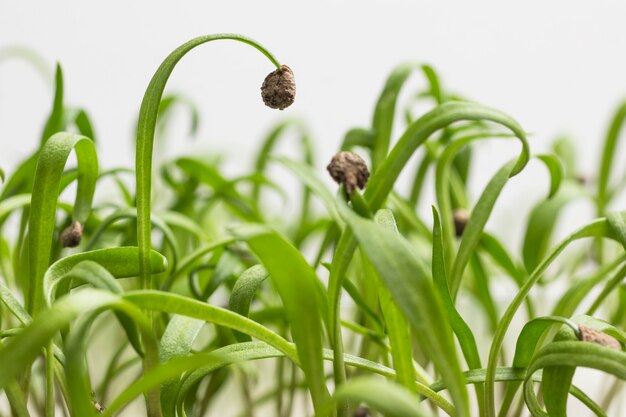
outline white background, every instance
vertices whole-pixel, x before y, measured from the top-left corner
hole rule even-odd
[[[286,115],[302,116],[309,122],[318,143],[318,165],[322,168],[348,128],[369,125],[373,107],[386,77],[395,65],[405,61],[430,62],[442,75],[444,86],[482,103],[510,113],[533,135],[530,140],[534,152],[543,151],[557,134],[569,134],[575,137],[582,160],[582,174],[594,176],[603,136],[612,110],[626,95],[626,2],[613,1],[465,1],[336,1],[298,2],[118,1],[96,2],[74,1],[35,2],[0,0],[0,47],[23,45],[40,52],[51,67],[56,60],[62,63],[66,78],[66,104],[87,107],[95,122],[100,157],[106,167],[132,164],[134,156],[133,126],[144,89],[162,59],[178,45],[197,35],[220,32],[238,32],[258,39],[295,71],[298,87],[296,104],[282,114],[261,105],[258,85],[272,68],[267,60],[248,46],[228,41],[209,44],[192,52],[178,65],[168,85],[168,91],[182,92],[192,97],[201,109],[201,130],[196,145],[187,139],[184,118],[171,149],[183,153],[193,147],[225,155],[231,163],[246,166],[263,132]],[[38,142],[41,126],[50,107],[50,90],[33,69],[16,59],[0,66],[0,166],[9,171]],[[546,190],[545,173],[531,165],[527,173],[517,178],[512,194],[532,193],[520,202],[503,195],[502,209],[527,207]],[[482,153],[485,166],[495,169],[517,151],[516,145],[487,146]],[[477,170],[478,191],[491,171]],[[414,77],[413,88],[424,86],[424,80]],[[510,235],[517,240],[520,231],[511,230]],[[505,235],[509,226],[502,224]]]
[[[317,1],[313,2],[235,1],[0,1],[0,48],[19,45],[37,50],[51,67],[56,60],[62,63],[66,78],[66,104],[86,107],[95,121],[100,159],[105,167],[132,165],[134,158],[133,126],[145,86],[164,57],[178,45],[197,35],[221,32],[238,32],[258,39],[295,72],[298,85],[296,104],[282,113],[265,108],[260,101],[259,86],[272,64],[248,46],[228,41],[209,44],[190,53],[175,70],[167,90],[182,92],[193,98],[201,110],[201,131],[195,143],[188,140],[183,117],[168,149],[179,154],[199,149],[224,155],[235,171],[248,164],[262,134],[287,114],[306,118],[318,143],[317,154],[320,171],[348,128],[369,125],[373,107],[386,77],[395,65],[406,60],[430,63],[442,74],[444,86],[482,103],[510,113],[533,135],[530,140],[533,151],[546,151],[551,140],[562,133],[575,137],[581,161],[581,173],[594,178],[602,140],[613,109],[626,97],[626,1],[539,1]],[[0,166],[9,171],[38,143],[41,126],[50,108],[51,90],[32,68],[18,60],[0,64]],[[538,164],[533,164],[505,192],[489,227],[518,246],[527,208],[546,192],[545,173]],[[517,151],[517,145],[483,145],[474,174],[478,192],[490,174]],[[573,206],[559,233],[569,232],[592,215],[588,203]],[[621,147],[616,166],[623,166],[626,159]],[[410,82],[414,89],[424,84],[417,76]]]

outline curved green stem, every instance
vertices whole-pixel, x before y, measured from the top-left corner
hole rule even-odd
[[[577,240],[587,237],[597,237],[610,236],[610,230],[606,219],[599,219],[579,229],[566,238],[554,248],[550,254],[541,262],[521,288],[503,315],[494,334],[489,356],[485,384],[485,412],[487,417],[495,417],[495,393],[494,386],[497,362],[503,343],[506,332],[513,318],[519,307],[532,288],[550,265],[569,244]]]
[[[252,39],[236,34],[214,34],[195,38],[182,45],[172,52],[163,62],[157,70],[150,82],[144,95],[139,114],[136,145],[136,177],[137,199],[137,237],[140,250],[140,275],[141,287],[144,288],[148,285],[150,273],[149,264],[149,259],[151,223],[150,219],[151,213],[151,201],[152,157],[156,125],[161,99],[167,82],[178,61],[190,51],[198,46],[211,41],[220,40],[232,40],[248,44],[266,56],[276,68],[280,68],[279,62],[268,50]]]

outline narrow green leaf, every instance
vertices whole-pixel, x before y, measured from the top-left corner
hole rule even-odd
[[[54,298],[54,291],[57,286],[64,276],[80,263],[86,261],[90,261],[98,264],[108,271],[113,277],[118,278],[133,277],[139,275],[138,265],[139,251],[137,247],[120,247],[116,248],[108,248],[74,254],[61,259],[54,263],[45,273],[43,280],[44,296],[46,301],[51,304]],[[151,249],[150,256],[150,262],[151,270],[155,273],[159,273],[164,272],[167,268],[167,261],[162,255]]]
[[[250,226],[240,228],[233,232],[245,240],[264,265],[281,297],[291,327],[291,331],[298,350],[298,354],[304,371],[315,408],[318,411],[329,396],[325,383],[324,370],[322,358],[322,338],[323,334],[322,319],[327,308],[326,295],[320,285],[318,279],[313,270],[297,249],[278,234],[263,226]]]
[[[519,173],[529,160],[529,149],[525,133],[515,120],[503,113],[475,103],[465,102],[449,102],[438,106],[411,124],[399,140],[380,167],[373,173],[364,195],[371,212],[380,209],[391,192],[398,177],[408,161],[416,150],[434,133],[456,122],[477,120],[482,121],[489,121],[500,124],[510,130],[519,138],[522,145],[522,150],[511,175]],[[340,384],[345,378],[342,362],[343,344],[339,327],[339,314],[342,283],[356,247],[356,240],[351,231],[344,231],[337,245],[328,284],[330,333],[333,347],[337,353],[337,360],[334,365],[335,375],[335,383]]]
[[[41,138],[41,146],[43,147],[44,143],[54,134],[65,129],[64,122],[64,85],[63,72],[61,66],[57,62],[55,74],[55,90],[52,109],[44,127]]]
[[[352,212],[345,203],[339,203],[339,211],[383,281],[422,342],[421,347],[426,352],[447,385],[454,403],[462,416],[469,416],[467,392],[456,354],[449,323],[438,295],[435,291],[429,274],[425,267],[416,257],[407,241],[401,237],[382,228],[371,221],[360,217]]]
[[[582,227],[568,236],[557,245],[553,249],[537,267],[526,281],[514,298],[505,312],[502,317],[494,335],[490,350],[487,371],[487,376],[485,386],[485,409],[487,417],[495,417],[495,397],[494,386],[495,370],[497,366],[497,362],[506,332],[517,310],[532,288],[537,282],[545,271],[550,265],[569,244],[580,239],[590,237],[599,238],[603,237],[613,239],[615,238],[606,219],[599,219]]]
[[[605,213],[605,209],[609,202],[608,197],[610,178],[619,138],[623,125],[626,120],[626,102],[623,102],[616,111],[612,119],[608,130],[605,137],[599,168],[597,195],[597,214],[602,217]]]
[[[252,299],[260,286],[267,278],[268,274],[264,267],[260,265],[255,265],[240,275],[232,290],[229,302],[229,309],[243,316],[247,317]],[[249,336],[240,333],[236,333],[235,336],[239,342],[245,342],[251,340]]]
[[[437,209],[433,205],[432,209],[434,222],[433,227],[433,243],[432,266],[433,282],[438,295],[442,302],[445,313],[455,334],[463,352],[465,359],[470,369],[478,369],[482,368],[480,359],[475,339],[473,332],[457,310],[449,292],[448,283],[445,267],[446,264],[444,258],[441,225]],[[482,410],[483,392],[482,387],[478,386],[477,391],[479,406]]]
[[[516,166],[516,161],[511,161],[503,166],[492,178],[484,190],[478,201],[473,209],[469,220],[465,227],[458,251],[453,263],[449,281],[451,294],[454,300],[460,288],[463,273],[473,252],[476,248],[479,242],[488,219],[490,216],[496,201]]]
[[[144,95],[140,110],[137,129],[136,152],[136,170],[137,216],[138,221],[137,228],[138,245],[140,249],[140,261],[142,288],[148,286],[150,272],[149,268],[150,232],[152,167],[152,159],[155,131],[161,101],[166,84],[177,63],[191,50],[205,43],[217,40],[233,40],[247,44],[256,49],[268,58],[277,69],[281,66],[273,55],[254,40],[235,34],[216,34],[197,37],[180,46],[169,55],[162,63],[151,80]]]
[[[573,331],[578,331],[578,326],[572,321],[563,317],[551,316],[534,318],[525,324],[517,339],[516,347],[512,365],[516,368],[523,369],[527,368],[536,350],[540,347],[539,342],[549,329],[556,325],[568,325]],[[522,381],[515,381],[507,385],[504,397],[503,403],[500,409],[499,416],[508,416],[510,405]]]
[[[93,232],[89,241],[85,246],[85,250],[92,250],[104,232],[114,223],[120,220],[127,219],[136,219],[136,211],[131,208],[123,208],[113,212],[103,220]],[[157,214],[153,214],[151,218],[152,224],[163,233],[166,242],[172,252],[171,261],[171,271],[175,272],[177,268],[180,250],[176,237],[173,232],[164,220]]]
[[[545,415],[539,406],[530,377],[538,370],[545,368],[544,375],[549,367],[563,367],[570,368],[583,367],[596,369],[612,375],[622,380],[626,380],[626,353],[608,348],[594,343],[576,341],[553,342],[542,349],[534,358],[528,367],[526,379],[524,383],[524,398],[533,416],[541,416]],[[563,399],[559,398],[560,404],[551,404],[549,412],[558,410],[556,416],[563,416]],[[562,381],[568,386],[568,381]],[[556,410],[551,410],[553,405]]]
[[[92,141],[85,137],[69,133],[62,132],[56,134],[45,142],[38,161],[30,209],[28,250],[29,250],[30,273],[27,304],[27,310],[35,314],[39,312],[43,305],[43,275],[48,267],[51,254],[52,242],[55,225],[55,216],[61,176],[70,153],[74,148],[78,162],[78,182],[75,201],[72,215],[74,220],[84,224],[90,212],[97,179],[98,165],[95,149]]]
[[[351,150],[356,147],[360,147],[371,150],[373,147],[375,136],[374,132],[370,129],[364,128],[353,128],[348,131],[344,136],[344,138],[340,148],[342,151],[346,151]]]
[[[395,114],[395,108],[400,91],[411,74],[415,70],[422,70],[427,79],[430,83],[430,90],[438,100],[439,105],[441,102],[441,94],[438,79],[433,69],[426,65],[421,65],[413,63],[406,63],[396,67],[389,76],[377,102],[372,123],[372,130],[375,136],[373,140],[372,157],[372,172],[376,171],[387,155],[391,141],[392,130]]]
[[[532,210],[529,216],[527,223],[523,246],[523,260],[527,271],[532,271],[545,256],[550,246],[553,233],[558,217],[565,206],[576,199],[585,196],[584,192],[578,185],[571,182],[566,182],[563,186],[551,199],[543,201],[536,205]]]
[[[175,315],[170,320],[161,338],[159,350],[159,361],[163,363],[179,357],[187,356],[191,351],[192,346],[205,322],[202,320],[179,315]],[[161,380],[161,409],[164,417],[175,417],[176,401],[178,391],[179,375],[172,375],[171,378]]]
[[[390,343],[393,362],[393,366],[396,372],[398,382],[404,386],[410,391],[414,391],[416,374],[413,364],[412,350],[412,342],[409,324],[402,314],[391,293],[385,286],[378,275],[374,273],[374,278],[380,283],[378,286],[378,294],[383,315]],[[375,223],[381,226],[386,230],[398,234],[398,230],[391,210],[378,210],[374,218]],[[425,378],[420,378],[420,382],[426,382]]]
[[[334,400],[338,402],[347,400],[356,403],[364,403],[373,409],[389,417],[422,417],[431,416],[432,414],[426,412],[421,405],[418,397],[407,389],[401,386],[387,381],[372,377],[358,377],[350,380],[337,389],[334,395]]]

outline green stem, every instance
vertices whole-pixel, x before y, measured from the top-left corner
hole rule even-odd
[[[49,342],[46,347],[45,367],[46,383],[45,410],[45,417],[55,417],[55,408],[54,371],[54,356],[52,346],[52,342]]]
[[[494,334],[490,350],[485,380],[485,415],[488,417],[495,417],[496,413],[495,408],[495,392],[494,385],[496,374],[497,362],[503,343],[506,332],[515,314],[527,295],[540,278],[545,271],[550,265],[567,246],[574,241],[587,237],[595,237],[606,236],[608,233],[608,224],[606,219],[599,219],[581,228],[573,233],[556,246],[552,251],[539,265],[533,272],[521,288],[503,315]]]
[[[150,238],[151,230],[151,200],[152,158],[155,132],[161,99],[167,82],[176,64],[189,52],[196,47],[208,42],[218,40],[232,40],[248,44],[266,56],[276,68],[280,68],[280,64],[271,53],[254,40],[237,34],[214,34],[195,38],[182,45],[172,52],[162,63],[151,80],[144,95],[140,110],[137,130],[136,151],[137,222],[137,236],[140,253],[140,278],[141,288],[146,288],[149,284],[150,271],[149,264],[149,253],[151,246]]]

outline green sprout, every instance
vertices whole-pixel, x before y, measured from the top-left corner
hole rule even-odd
[[[609,125],[596,175],[582,179],[573,140],[558,137],[549,153],[532,154],[525,129],[511,116],[448,91],[431,65],[401,64],[391,72],[374,107],[371,126],[348,129],[335,154],[322,156],[330,178],[316,163],[314,136],[304,119],[284,118],[260,140],[253,165],[237,177],[226,173],[219,155],[188,155],[153,160],[156,137],[170,136],[171,108],[181,104],[191,118],[191,136],[197,133],[202,108],[182,93],[164,93],[176,64],[191,50],[210,41],[231,40],[252,46],[273,65],[260,87],[263,104],[282,111],[296,100],[295,73],[256,41],[238,34],[217,34],[194,38],[167,55],[148,85],[137,116],[135,167],[99,167],[93,122],[86,110],[65,104],[63,71],[56,65],[51,109],[35,148],[15,169],[0,169],[0,391],[0,412],[22,417],[146,415],[152,417],[254,415],[338,417],[390,416],[441,417],[567,416],[569,403],[602,417],[622,401],[626,367],[626,214],[616,204],[626,185],[618,153],[626,112],[626,104],[620,105]],[[504,213],[497,203],[505,189],[515,189],[513,177],[525,175],[538,161],[543,171],[545,193],[528,213]],[[477,196],[472,193],[476,154],[492,140],[511,142],[518,155],[510,160],[493,160],[494,172]],[[561,224],[568,204],[582,200],[594,205],[598,217],[580,225]],[[488,221],[499,217],[525,224],[523,242],[510,242]],[[572,383],[578,368],[592,368],[609,376],[598,391]],[[17,47],[1,53],[1,64],[14,54],[35,65],[43,75],[49,72],[37,55]],[[399,99],[414,71],[425,76],[426,86],[413,92],[407,104]],[[300,155],[282,156],[279,143],[296,139]],[[398,178],[413,165],[417,161],[407,190],[400,188]],[[289,190],[273,168],[298,182]],[[227,411],[216,408],[223,396],[234,398]],[[279,211],[269,203],[269,197],[280,199]],[[557,241],[560,226],[570,233]],[[516,199],[528,198],[518,188]]]

